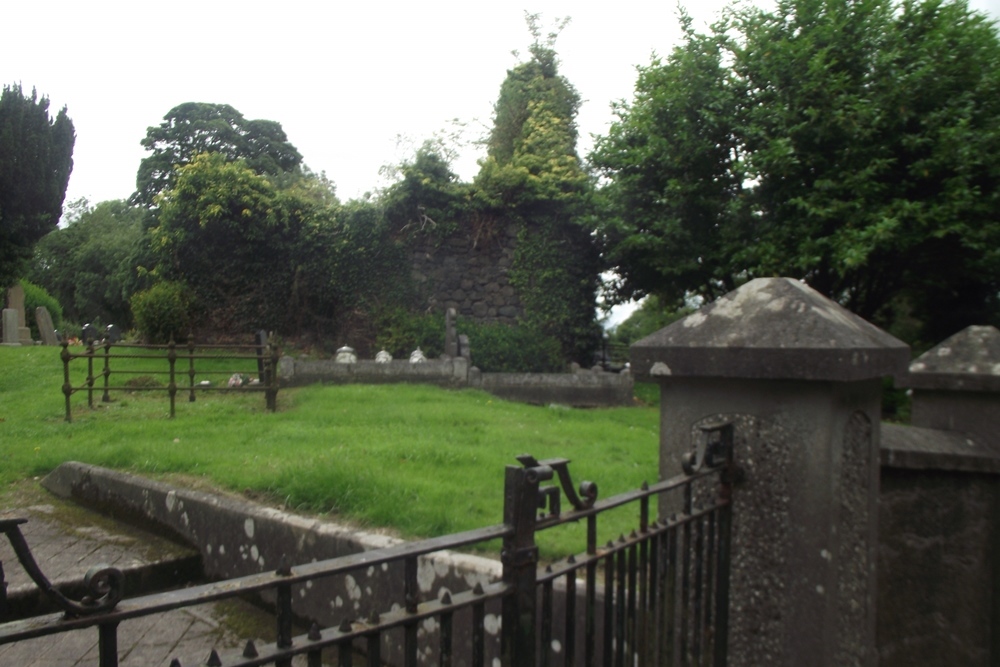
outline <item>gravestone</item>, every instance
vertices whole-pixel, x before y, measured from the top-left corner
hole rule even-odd
[[[412,352],[409,358],[409,362],[412,364],[420,363],[424,363],[427,361],[426,357],[419,347]]]
[[[3,340],[2,344],[6,346],[20,346],[19,338],[18,315],[16,310],[8,308],[4,308],[2,313],[3,317]]]
[[[83,327],[81,332],[83,345],[88,345],[92,342],[97,342],[100,338],[100,334],[97,328],[93,325],[87,322]]]
[[[17,313],[17,322],[16,326],[17,336],[17,342],[26,345],[32,345],[33,341],[30,334],[30,329],[26,325],[25,302],[25,297],[23,288],[20,284],[16,284],[8,290],[7,301],[7,307]]]
[[[392,361],[392,355],[387,351],[383,349],[376,354],[375,361],[378,363],[388,363]]]
[[[452,358],[459,356],[458,349],[458,344],[455,325],[456,311],[453,307],[446,310],[445,323],[446,330],[445,333],[445,354]]]
[[[115,344],[119,343],[122,339],[122,334],[120,328],[114,324],[109,324],[105,330],[105,340],[110,343]]]
[[[58,345],[59,343],[51,316],[47,308],[43,306],[38,306],[36,310],[35,318],[43,345],[54,346]]]
[[[469,338],[465,333],[458,336],[458,356],[465,358],[467,361],[471,362],[471,352]]]

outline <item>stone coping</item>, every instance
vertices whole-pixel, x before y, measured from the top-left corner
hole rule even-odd
[[[910,356],[908,346],[797,280],[785,278],[763,278],[753,280],[699,310],[635,343],[631,348],[632,369],[639,379],[657,379],[671,377],[700,377],[837,381],[853,381],[904,375]]]
[[[909,374],[901,381],[901,386],[919,389],[965,391],[1000,392],[1000,330],[992,326],[970,326],[945,340],[910,363]]]
[[[980,473],[1000,473],[1000,453],[975,435],[919,427],[882,423],[880,460],[883,467],[908,469],[930,469]]]

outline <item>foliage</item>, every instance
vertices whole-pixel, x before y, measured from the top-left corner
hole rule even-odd
[[[470,186],[461,182],[452,170],[444,149],[438,142],[427,141],[417,150],[413,159],[405,162],[398,169],[399,180],[387,189],[379,202],[385,209],[385,216],[396,232],[414,231],[433,232],[441,238],[457,229],[457,220],[467,215],[469,208]]]
[[[543,42],[537,15],[527,15],[528,23],[535,40],[530,48],[531,59],[508,71],[496,103],[494,125],[487,144],[488,153],[475,180],[473,197],[480,211],[498,218],[519,221],[518,249],[509,274],[524,307],[523,323],[540,334],[553,337],[560,343],[564,357],[586,363],[590,358],[599,338],[594,316],[600,261],[585,223],[590,207],[591,181],[583,169],[576,151],[577,132],[575,118],[580,102],[578,93],[559,71],[553,44],[565,20]]]
[[[91,207],[84,199],[70,204],[74,214],[68,216],[68,225],[52,232],[41,239],[35,249],[34,261],[28,276],[54,294],[64,306],[66,319],[79,323],[99,321],[116,324],[125,331],[132,326],[129,299],[135,292],[147,286],[145,277],[140,275],[137,267],[149,264],[149,247],[145,224],[149,212],[120,200],[105,201]]]
[[[74,127],[65,107],[52,119],[49,114],[49,99],[43,96],[39,98],[33,89],[30,97],[23,95],[21,85],[3,86],[0,96],[0,290],[14,284],[30,259],[34,244],[57,226],[72,166],[72,154],[75,141]]]
[[[254,173],[276,175],[294,170],[300,165],[302,158],[298,151],[288,140],[280,124],[274,121],[246,119],[241,113],[229,105],[190,102],[176,106],[167,113],[159,126],[148,128],[146,137],[140,142],[151,154],[140,162],[132,203],[149,208],[156,205],[156,195],[169,188],[174,182],[176,169],[187,164],[202,153],[218,153],[230,161],[243,160]]]
[[[143,291],[139,292],[132,296],[131,305],[136,326],[142,337],[149,343],[165,343],[172,339],[176,341],[185,340],[190,330],[191,296],[187,286],[179,282],[162,281]]]
[[[651,409],[556,410],[507,402],[477,391],[450,391],[417,385],[317,386],[280,391],[278,413],[265,413],[261,394],[223,393],[199,394],[196,402],[178,404],[176,419],[168,419],[168,400],[162,391],[112,395],[113,401],[88,410],[85,396],[72,396],[73,424],[63,423],[62,364],[52,347],[0,348],[0,393],[3,397],[4,438],[0,445],[0,488],[8,488],[12,482],[45,474],[68,459],[146,475],[178,473],[224,489],[274,500],[296,511],[329,512],[345,520],[396,529],[407,536],[431,536],[502,523],[504,465],[516,464],[515,456],[528,452],[540,458],[571,457],[574,478],[597,481],[603,498],[634,489],[657,478],[658,411]],[[579,553],[585,538],[585,524],[573,545],[544,531],[540,536],[544,553]],[[634,511],[625,520],[601,520],[599,540],[614,539],[634,526],[638,518]],[[70,365],[73,386],[83,385],[87,368],[83,360]],[[138,359],[130,370],[149,369],[148,360]]]
[[[20,283],[24,293],[25,317],[27,326],[31,329],[31,335],[34,340],[40,340],[41,336],[35,315],[37,307],[46,307],[51,317],[54,328],[58,329],[62,326],[63,312],[59,301],[47,292],[44,288],[21,278]]]
[[[538,330],[526,325],[514,326],[498,323],[493,324],[468,322],[463,321],[459,327],[459,331],[469,336],[473,364],[484,372],[564,372],[566,368],[562,349],[556,339]]]
[[[398,307],[385,310],[380,316],[377,326],[376,347],[387,351],[396,359],[406,359],[418,346],[428,359],[439,357],[444,352],[445,334],[445,320],[443,314],[414,314],[403,308]]]
[[[785,275],[799,278],[863,316],[887,327],[907,312],[924,324],[918,336],[933,340],[996,315],[1000,273],[1000,225],[994,216],[1000,194],[1000,43],[992,25],[963,2],[867,0],[780,0],[773,12],[750,7],[733,11],[707,35],[695,33],[684,17],[685,41],[665,60],[640,69],[634,102],[617,106],[618,120],[607,136],[599,139],[592,159],[611,182],[607,192],[616,213],[602,224],[601,235],[623,281],[618,298],[657,293],[666,305],[679,304],[689,293],[711,299],[754,276]]]
[[[630,316],[615,327],[610,336],[610,343],[617,346],[629,346],[635,342],[667,326],[693,312],[692,307],[684,307],[680,309],[664,308],[656,296],[652,295],[645,298],[642,303]]]

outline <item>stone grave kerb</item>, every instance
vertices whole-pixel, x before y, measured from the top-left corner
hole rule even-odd
[[[755,279],[694,313],[635,343],[631,348],[631,368],[638,381],[657,381],[661,390],[660,479],[681,474],[681,456],[693,448],[699,425],[722,418],[735,424],[735,462],[744,472],[744,481],[734,489],[729,656],[731,665],[876,665],[875,616],[879,435],[882,377],[902,377],[911,353],[906,345],[800,282],[785,278]],[[678,505],[661,502],[660,513],[678,512]]]
[[[899,384],[912,389],[911,422],[914,426],[975,434],[987,445],[1000,453],[1000,330],[992,326],[970,326],[946,339],[917,358],[909,365],[909,372]]]

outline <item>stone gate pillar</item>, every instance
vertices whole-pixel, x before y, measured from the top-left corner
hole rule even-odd
[[[735,458],[746,477],[734,490],[730,608],[729,660],[731,665],[835,666],[876,665],[875,616],[879,434],[882,376],[904,374],[909,360],[909,347],[794,279],[756,279],[702,309],[636,343],[631,349],[632,367],[639,380],[656,380],[661,390],[660,478],[681,473],[680,456],[691,449],[699,424],[722,417],[735,423]]]

